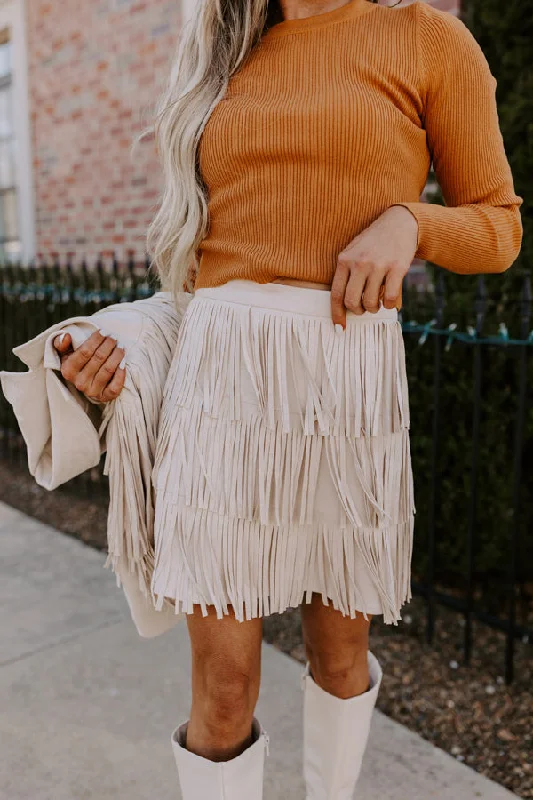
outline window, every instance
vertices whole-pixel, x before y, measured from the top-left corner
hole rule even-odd
[[[25,0],[0,0],[0,264],[14,260],[26,263],[35,256],[35,203],[33,189],[28,85],[27,42]]]
[[[20,233],[18,221],[18,202],[16,164],[16,142],[13,121],[12,46],[9,29],[0,30],[0,259],[5,260],[11,260],[21,256],[21,249]]]

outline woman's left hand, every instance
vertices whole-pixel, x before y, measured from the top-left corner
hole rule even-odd
[[[384,289],[383,304],[386,308],[401,308],[401,294],[403,278],[410,268],[417,248],[418,224],[416,219],[407,208],[399,205],[390,207],[364,230],[354,238],[344,250],[339,253],[337,267],[331,287],[331,306],[333,322],[345,328],[347,309],[359,315],[367,311],[374,313],[379,310],[379,301]]]

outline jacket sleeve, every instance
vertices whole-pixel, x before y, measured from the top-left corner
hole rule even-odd
[[[0,380],[5,397],[11,404],[27,448],[29,472],[43,488],[51,490],[98,464],[107,447],[107,426],[113,415],[115,401],[107,404],[96,404],[91,402],[60,374],[60,358],[53,344],[55,338],[61,331],[69,331],[75,349],[103,324],[102,319],[105,315],[105,327],[117,336],[126,348],[126,367],[130,358],[135,359],[135,352],[143,330],[143,321],[150,313],[157,318],[159,308],[168,308],[169,302],[164,293],[157,293],[155,297],[106,307],[92,315],[71,317],[50,326],[32,339],[13,348],[13,352],[29,370],[17,372],[0,371]],[[127,369],[125,391],[132,388]]]
[[[142,313],[142,324],[134,345],[126,349],[126,384],[117,398],[104,409],[103,425],[107,425],[106,434],[107,449],[104,472],[109,478],[110,502],[107,523],[108,555],[105,566],[111,566],[124,590],[139,635],[147,637],[157,636],[176,624],[185,614],[176,612],[172,604],[163,598],[157,610],[150,590],[155,560],[154,522],[155,516],[155,501],[152,479],[158,441],[159,416],[167,376],[175,348],[181,321],[192,295],[183,291],[174,303],[168,293],[160,292],[152,297],[137,301],[136,309]],[[106,308],[102,323],[110,332],[117,329],[117,314],[121,316],[122,306]]]
[[[98,464],[105,449],[105,433],[100,434],[101,414],[97,407],[90,404],[82,394],[64,381],[59,371],[60,360],[52,342],[59,332],[67,330],[71,333],[74,343],[81,343],[98,325],[91,321],[91,317],[73,317],[51,326],[32,339],[14,348],[13,352],[30,369],[25,372],[0,371],[0,379],[5,397],[11,404],[27,448],[28,468],[31,475],[46,489],[51,490]]]
[[[418,21],[420,77],[427,142],[436,177],[441,187],[445,205],[417,202],[397,203],[408,209],[418,221],[418,239],[416,257],[428,260],[458,274],[502,272],[511,266],[520,252],[522,237],[520,206],[524,199],[515,194],[511,170],[506,155],[500,128],[495,94],[497,83],[480,46],[464,23],[453,15],[418,0]]]

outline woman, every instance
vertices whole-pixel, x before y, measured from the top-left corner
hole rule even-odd
[[[416,255],[457,273],[504,272],[519,254],[522,232],[519,205],[498,125],[494,80],[477,42],[460,20],[421,1],[394,10],[365,0],[281,0],[279,6],[264,0],[203,0],[185,30],[155,126],[165,177],[163,200],[148,233],[149,248],[164,286],[177,294],[188,280],[195,292],[185,315],[165,388],[153,481],[156,494],[154,598],[161,607],[166,596],[186,615],[193,657],[191,714],[171,735],[184,799],[256,800],[261,797],[266,734],[254,714],[259,688],[262,617],[299,604],[308,661],[304,675],[304,773],[308,800],[345,800],[354,794],[382,672],[368,647],[369,622],[374,614],[395,625],[409,596],[414,507],[409,445],[409,413],[402,334],[398,318],[402,281]],[[122,352],[114,341],[96,332],[90,339],[93,355],[84,364],[63,340],[62,373],[93,400],[111,401],[123,386]],[[419,202],[432,160],[447,206]]]

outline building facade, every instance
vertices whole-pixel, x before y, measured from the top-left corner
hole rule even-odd
[[[134,144],[142,130],[148,126],[155,98],[164,85],[175,49],[176,35],[186,15],[194,12],[194,0],[96,0],[84,3],[73,0],[0,0],[0,259],[19,258],[26,260],[73,254],[90,259],[113,252],[121,259],[129,252],[144,254],[146,229],[158,202],[161,177],[151,137]],[[436,6],[457,14],[457,0],[431,0]]]

